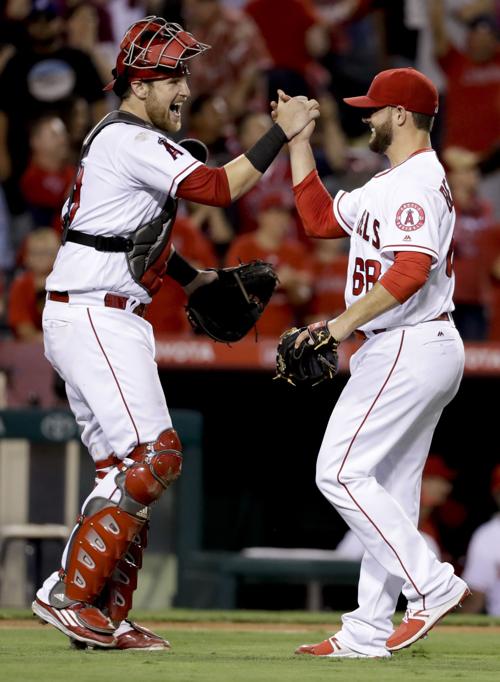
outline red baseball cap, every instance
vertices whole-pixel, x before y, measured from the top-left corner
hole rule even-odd
[[[438,109],[438,91],[430,79],[416,69],[410,68],[398,68],[381,71],[373,80],[369,88],[367,95],[354,97],[344,98],[344,102],[351,106],[363,108],[379,108],[387,106],[401,106],[409,111],[434,116]]]

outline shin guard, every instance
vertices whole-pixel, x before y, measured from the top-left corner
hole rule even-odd
[[[91,603],[102,590],[107,579],[112,573],[117,563],[125,553],[134,537],[141,531],[146,519],[135,516],[115,506],[107,506],[92,514],[80,517],[79,525],[73,535],[65,573],[66,597],[73,600]]]
[[[142,565],[143,553],[147,545],[149,524],[146,522],[130,544],[125,554],[117,564],[113,573],[106,585],[102,607],[114,622],[120,622],[126,619],[132,607],[133,593],[137,587],[138,573]]]

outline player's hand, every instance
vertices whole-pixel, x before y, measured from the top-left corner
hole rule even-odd
[[[291,97],[287,95],[282,91],[278,90],[279,101],[271,103],[273,120],[281,126],[289,141],[293,138],[312,122],[320,116],[319,103],[313,99],[309,99],[304,96]],[[312,126],[311,132],[315,128]]]
[[[315,120],[311,120],[302,130],[289,140],[289,146],[293,146],[305,142],[309,142],[316,125]],[[277,90],[279,101],[271,101],[270,105],[271,107],[271,116],[274,122],[278,122],[278,111],[279,103],[284,103],[289,102],[292,98],[281,90]],[[312,102],[316,102],[316,100],[306,100]]]

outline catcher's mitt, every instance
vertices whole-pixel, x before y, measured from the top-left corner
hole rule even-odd
[[[326,321],[301,328],[292,328],[284,332],[279,341],[276,360],[277,368],[276,379],[283,379],[295,386],[313,387],[326,380],[333,379],[337,373],[338,365],[338,358],[337,349],[339,342],[330,334]],[[299,334],[307,330],[309,335],[296,350],[295,342]]]
[[[271,264],[257,259],[234,267],[217,270],[218,278],[209,284],[201,286],[190,295],[186,307],[187,316],[195,332],[208,334],[214,340],[228,343],[239,341],[252,329],[264,310],[278,282],[278,278]]]

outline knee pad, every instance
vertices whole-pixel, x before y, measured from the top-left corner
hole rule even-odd
[[[157,440],[151,443],[138,445],[128,456],[136,462],[126,470],[124,480],[124,488],[127,494],[137,502],[147,506],[160,497],[164,490],[180,475],[182,463],[181,444],[175,429],[168,429],[160,434]]]

